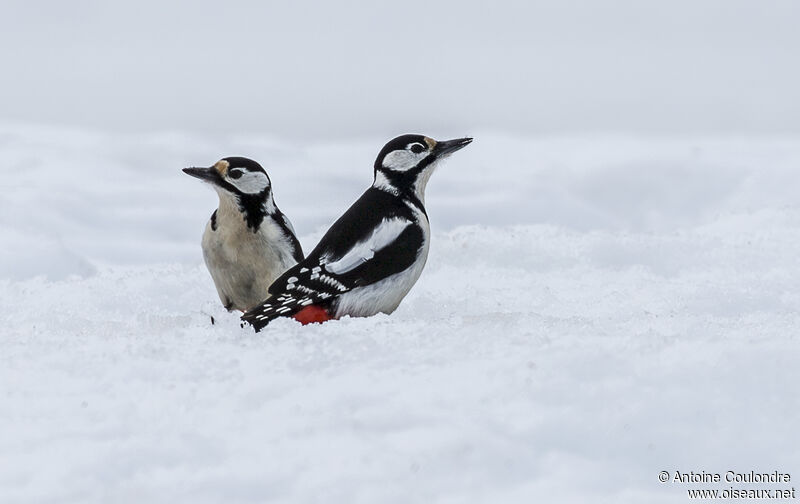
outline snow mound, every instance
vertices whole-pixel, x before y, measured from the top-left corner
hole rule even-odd
[[[295,156],[263,140],[230,139],[215,145],[182,135],[128,138],[33,136],[21,133],[1,148],[38,153],[41,187],[20,187],[0,208],[33,208],[46,184],[62,185],[36,219],[52,219],[52,228],[34,228],[4,218],[0,311],[0,501],[5,502],[455,502],[674,502],[686,498],[682,487],[657,482],[661,470],[792,472],[797,463],[792,444],[800,403],[790,384],[798,382],[800,307],[800,212],[795,195],[800,148],[784,140],[520,139],[487,136],[435,174],[427,199],[434,232],[429,260],[421,279],[394,314],[307,326],[279,319],[257,335],[223,309],[200,258],[199,234],[215,199],[177,171],[180,167],[252,148],[275,162],[277,197],[310,248],[324,227],[363,189],[365,144],[314,146]],[[332,159],[336,172],[319,171],[321,189],[308,185],[305,169],[322,166]],[[317,209],[300,208],[300,187],[321,198]],[[107,160],[86,159],[85,148],[106,152]],[[72,166],[73,175],[61,175],[61,162]],[[508,153],[501,167],[492,163],[499,153]]]
[[[39,232],[27,232],[0,224],[0,233],[4,238],[4,243],[0,250],[0,278],[15,280],[20,280],[42,275],[52,280],[59,280],[74,276],[87,276],[93,274],[95,270],[94,266],[86,259],[73,252],[61,242]]]

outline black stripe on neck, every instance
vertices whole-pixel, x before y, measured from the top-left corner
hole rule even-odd
[[[420,176],[430,163],[424,163],[423,159],[423,163],[409,170],[403,172],[395,171],[384,168],[377,169],[385,178],[390,186],[397,191],[398,196],[410,202],[427,216],[426,211],[422,202],[416,194],[415,187]]]
[[[248,228],[256,232],[263,221],[267,214],[264,202],[267,194],[263,192],[255,195],[245,194],[238,194],[238,202],[239,208],[243,215]]]

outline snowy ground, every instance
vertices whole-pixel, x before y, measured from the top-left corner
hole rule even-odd
[[[277,203],[292,219],[306,249],[370,182],[372,160],[386,138],[308,145],[249,136],[213,138],[176,133],[130,136],[6,125],[1,128],[0,275],[0,503],[312,502],[377,503],[685,502],[687,485],[658,483],[659,470],[789,472],[795,482],[800,476],[797,454],[800,302],[800,143],[798,138],[647,138],[603,136],[521,138],[476,132],[423,132],[448,138],[473,133],[477,140],[435,173],[426,198],[435,236],[424,275],[395,314],[304,327],[284,319],[257,335],[222,310],[200,256],[199,237],[217,197],[179,168],[210,164],[224,155],[246,155],[262,161],[273,179]]]

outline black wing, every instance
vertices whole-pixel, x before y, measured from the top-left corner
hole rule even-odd
[[[282,316],[292,316],[307,306],[314,305],[330,310],[337,297],[357,287],[371,284],[406,269],[413,264],[424,242],[423,232],[410,209],[398,198],[376,189],[370,189],[333,225],[306,259],[287,271],[272,284],[269,290],[272,296],[243,315],[242,319],[250,323],[259,330],[275,318]]]
[[[291,223],[286,215],[276,209],[275,216],[275,220],[289,239],[292,250],[292,255],[296,262],[302,261],[304,257],[303,251],[294,229]]]

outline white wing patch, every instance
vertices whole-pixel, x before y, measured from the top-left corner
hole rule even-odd
[[[396,240],[401,233],[412,223],[408,219],[394,217],[396,218],[385,218],[366,240],[359,242],[350,250],[341,257],[335,261],[329,262],[323,257],[323,261],[326,270],[336,275],[340,275],[351,271],[362,264],[373,258],[375,253],[384,248]]]

